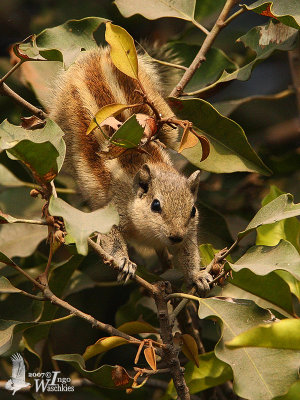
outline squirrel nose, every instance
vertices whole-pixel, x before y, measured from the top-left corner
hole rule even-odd
[[[183,238],[179,236],[169,236],[169,239],[173,244],[182,242]]]

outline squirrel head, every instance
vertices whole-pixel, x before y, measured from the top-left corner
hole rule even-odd
[[[157,249],[164,247],[174,247],[179,244],[188,239],[189,233],[197,228],[198,220],[198,211],[195,204],[200,180],[200,171],[196,171],[188,179],[165,164],[152,164],[148,163],[143,165],[136,175],[134,179],[133,189],[134,193],[134,202],[130,205],[131,209],[128,212],[134,225],[142,236],[143,241],[149,242],[149,247],[153,247]]]

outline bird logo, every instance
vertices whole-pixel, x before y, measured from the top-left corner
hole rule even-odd
[[[19,390],[26,387],[30,386],[30,383],[26,382],[25,379],[25,366],[23,358],[19,353],[15,353],[17,354],[12,355],[11,359],[12,361],[12,374],[11,379],[9,379],[5,385],[5,388],[13,392],[12,395],[13,395]]]

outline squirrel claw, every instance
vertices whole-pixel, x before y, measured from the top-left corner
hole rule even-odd
[[[120,271],[118,275],[117,280],[120,281],[124,279],[125,277],[125,283],[129,280],[127,279],[134,277],[137,267],[135,263],[131,262],[127,257],[123,257],[125,258],[122,258],[120,263],[119,265],[119,269]]]
[[[206,297],[211,288],[210,287],[210,283],[213,279],[213,277],[205,270],[201,270],[197,275],[194,280],[193,282],[196,287],[200,297]]]

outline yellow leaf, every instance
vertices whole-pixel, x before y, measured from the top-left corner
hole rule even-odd
[[[182,347],[182,351],[189,360],[193,361],[196,365],[198,367],[199,367],[198,350],[198,348],[195,340],[191,335],[187,334],[183,334],[182,337],[183,344]]]
[[[191,132],[189,128],[186,128],[184,132],[182,136],[182,137],[179,149],[178,148],[178,153],[180,153],[184,150],[188,148],[194,147],[198,142],[198,138]]]
[[[132,335],[142,333],[158,333],[158,330],[148,323],[147,322],[139,321],[130,321],[132,322],[127,322],[118,327],[118,328],[121,332],[126,333]]]
[[[99,110],[93,118],[88,128],[86,133],[87,135],[92,132],[95,128],[108,118],[108,117],[115,116],[120,113],[126,109],[131,108],[137,106],[137,104],[133,105],[129,105],[121,104],[113,103],[115,104],[110,104],[103,107]]]
[[[151,368],[155,371],[157,370],[156,363],[156,358],[155,351],[153,347],[147,347],[146,349],[145,347],[144,354],[145,358]]]
[[[87,360],[94,356],[107,351],[113,348],[117,347],[121,345],[128,344],[129,342],[128,340],[117,336],[110,336],[112,337],[107,337],[99,339],[96,343],[92,345],[87,347],[83,355],[84,360]]]
[[[130,77],[134,79],[138,79],[138,64],[137,55],[133,39],[126,30],[116,25],[114,25],[109,21],[106,25],[105,39],[109,44],[111,48],[111,52],[110,53],[113,64],[122,72]]]

